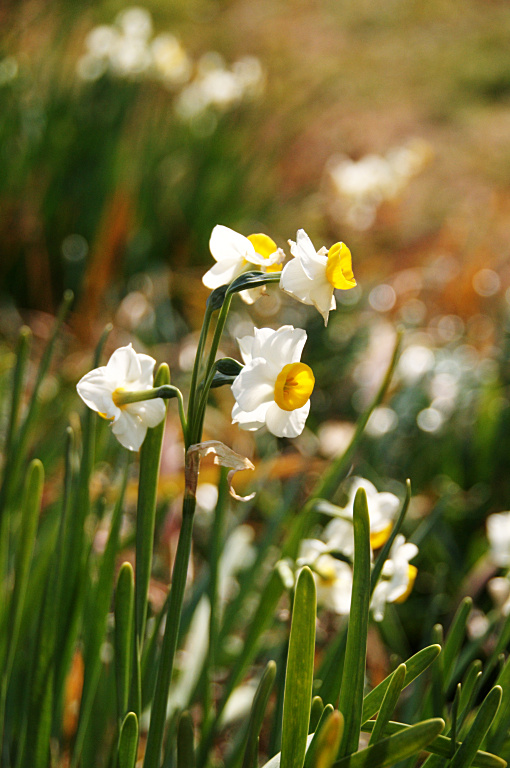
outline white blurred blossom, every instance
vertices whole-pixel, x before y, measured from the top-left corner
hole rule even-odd
[[[506,568],[510,567],[510,511],[495,513],[488,516],[486,523],[487,536],[489,541],[491,558],[498,567]]]
[[[404,602],[412,590],[417,572],[416,567],[408,562],[418,554],[418,548],[415,544],[405,541],[404,535],[398,534],[394,541],[387,559],[383,567],[380,579],[375,587],[371,603],[371,607],[375,621],[383,621],[386,603]]]
[[[331,184],[335,204],[334,208],[342,221],[359,230],[365,230],[371,227],[374,223],[379,205],[385,200],[394,200],[401,195],[412,178],[422,171],[430,159],[432,153],[429,144],[423,140],[415,139],[403,146],[391,149],[384,155],[369,154],[356,161],[346,157],[333,157],[328,161],[327,172]]]

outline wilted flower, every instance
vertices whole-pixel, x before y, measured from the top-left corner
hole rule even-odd
[[[508,568],[510,565],[510,511],[497,513],[489,515],[486,522],[487,534],[491,551],[491,557],[494,563],[499,567]]]
[[[306,565],[311,568],[316,585],[318,604],[338,614],[345,615],[349,613],[351,600],[352,586],[352,570],[347,563],[332,556],[327,545],[320,541],[313,539],[302,540],[297,563],[298,567]]]
[[[246,237],[223,225],[218,225],[213,228],[210,240],[210,251],[217,263],[203,276],[203,282],[206,287],[213,289],[230,283],[250,266],[254,265],[257,270],[268,272],[280,272],[284,255],[271,238],[264,234],[256,234]],[[260,289],[254,289],[241,292],[242,296],[247,303],[252,303],[261,293]]]
[[[418,554],[418,548],[414,543],[405,542],[404,535],[397,535],[389,553],[389,557],[385,562],[382,570],[381,577],[374,590],[371,605],[375,621],[383,621],[385,608],[386,603],[404,602],[412,591],[418,568],[408,562]]]
[[[299,360],[306,340],[306,332],[301,329],[295,329],[291,326],[284,326],[275,331],[269,328],[254,329],[254,336],[247,336],[238,340],[245,366],[232,385],[232,391],[236,400],[232,413],[232,421],[238,423],[242,429],[253,431],[265,425],[275,435],[281,437],[295,437],[302,433],[310,407],[310,396],[313,390],[315,380],[311,368]]]
[[[83,376],[77,385],[78,393],[87,406],[104,418],[112,421],[112,431],[123,446],[134,451],[139,449],[145,437],[148,427],[154,427],[164,419],[166,410],[164,400],[160,398],[141,400],[137,402],[123,403],[123,393],[132,392],[142,392],[153,388],[153,375],[155,360],[148,355],[136,353],[130,344],[116,350],[106,365],[93,370]]]
[[[359,477],[354,477],[350,487],[348,499],[346,506],[342,508],[325,501],[318,502],[317,509],[335,517],[324,529],[324,537],[328,544],[329,549],[341,552],[351,558],[354,552],[354,540],[352,522],[354,499],[359,488],[363,488],[366,492],[370,523],[370,543],[372,549],[379,549],[386,542],[390,535],[395,517],[400,505],[398,497],[388,492],[378,492],[374,485],[369,481]]]
[[[335,288],[344,289],[349,289],[357,286],[353,275],[351,255],[350,251],[345,244],[340,242],[336,243],[327,251],[324,247],[317,252],[306,232],[300,228],[297,234],[297,242],[289,241],[294,258],[283,268],[280,284],[280,288],[303,303],[315,306],[323,317],[327,326],[329,312],[337,307],[333,293]]]

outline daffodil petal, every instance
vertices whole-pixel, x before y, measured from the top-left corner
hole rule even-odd
[[[268,375],[269,372],[266,360],[260,358],[256,358],[247,364],[232,384],[232,391],[235,398],[242,410],[250,412],[254,410],[264,403],[274,400],[274,383]]]
[[[131,344],[129,344],[114,351],[106,366],[106,374],[110,379],[127,383],[138,382],[142,373],[142,369],[138,357]]]
[[[112,394],[115,388],[115,383],[110,380],[106,374],[106,366],[101,367],[89,372],[82,377],[77,385],[78,394],[88,407],[97,412],[105,414],[108,419],[116,416],[119,410],[114,404],[112,398]]]
[[[246,263],[242,260],[226,260],[219,261],[203,276],[202,281],[205,286],[211,290],[230,283],[243,272]]]
[[[291,251],[295,257],[298,257],[302,265],[306,275],[312,280],[316,279],[318,271],[324,270],[327,262],[327,258],[321,254],[318,254],[312,242],[304,230],[300,229],[297,233],[296,243],[294,249],[291,245]]]
[[[241,263],[243,260],[252,262],[255,255],[255,250],[251,242],[243,235],[223,225],[216,225],[212,231],[209,243],[210,251],[213,257],[218,262],[239,260]]]
[[[303,406],[293,411],[283,411],[274,401],[269,407],[266,414],[266,425],[270,432],[278,437],[294,438],[301,434],[304,428],[310,409],[310,400]]]
[[[156,426],[165,418],[166,410],[164,400],[160,398],[158,398],[151,400],[147,400],[134,403],[125,406],[124,410],[131,414],[139,417],[147,426],[152,428]]]
[[[232,412],[232,423],[238,423],[241,429],[249,431],[256,431],[265,425],[265,416],[270,403],[265,403],[253,411],[249,412],[243,411],[236,401],[233,407]]]
[[[145,438],[147,430],[147,425],[142,422],[139,417],[124,410],[121,418],[114,422],[112,426],[112,431],[121,444],[129,450],[138,451],[142,444]]]

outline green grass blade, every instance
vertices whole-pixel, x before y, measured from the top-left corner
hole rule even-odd
[[[493,721],[499,707],[502,695],[502,690],[500,686],[495,686],[489,692],[480,706],[474,721],[471,725],[467,734],[464,740],[455,753],[451,761],[450,768],[469,768]]]
[[[195,768],[196,763],[195,759],[194,736],[194,729],[192,717],[188,711],[184,711],[180,717],[178,726],[177,743],[177,768]]]
[[[273,687],[276,674],[276,665],[274,661],[269,661],[260,680],[253,702],[250,715],[242,768],[253,768],[257,763],[257,752],[259,735],[270,694]]]
[[[356,494],[353,509],[354,551],[353,584],[345,657],[338,708],[342,712],[345,722],[343,736],[339,756],[343,757],[357,750],[362,719],[363,697],[369,612],[371,561],[369,516],[365,489],[359,488]]]
[[[431,695],[430,699],[432,708],[432,714],[437,717],[442,716],[445,705],[445,679],[443,661],[444,655],[442,652],[431,667]],[[432,638],[436,644],[443,646],[443,628],[441,624],[437,624],[433,627]]]
[[[118,751],[117,768],[135,768],[137,755],[138,739],[138,720],[135,713],[129,712],[125,717],[122,724],[120,733]]]
[[[433,755],[450,760],[456,746],[451,738],[443,735],[438,735],[434,740],[429,743],[426,749]],[[505,768],[506,761],[495,755],[478,749],[472,762],[473,768]],[[398,722],[390,721],[387,726],[387,731],[390,735],[407,730],[413,726]],[[362,725],[362,730],[370,733],[374,725],[374,721],[368,721]]]
[[[403,688],[405,688],[427,669],[437,657],[441,651],[440,645],[431,645],[421,650],[406,661],[406,673]],[[391,680],[391,676],[389,676],[365,696],[363,703],[363,708],[362,721],[365,722],[369,720],[377,713],[381,705],[388,686]]]
[[[406,673],[406,664],[401,664],[393,673],[382,702],[369,742],[369,746],[374,743],[380,740],[383,736],[385,728],[390,719],[396,705],[404,684]]]
[[[152,561],[157,491],[162,443],[165,426],[164,420],[154,428],[149,428],[140,453],[140,469],[137,511],[136,542],[135,595],[135,621],[137,635],[141,651],[143,647],[147,609],[147,601]],[[170,383],[170,372],[167,364],[161,364],[155,377],[155,388]]]
[[[409,727],[404,731],[396,733],[358,752],[353,753],[341,759],[334,763],[334,768],[386,768],[412,756],[417,755],[431,743],[440,733],[444,727],[444,721],[439,718],[434,718]]]
[[[302,768],[306,750],[312,691],[315,641],[316,605],[316,591],[313,576],[309,568],[304,567],[299,574],[295,591],[287,662],[282,731],[281,768]]]
[[[453,681],[453,676],[455,672],[455,663],[465,637],[467,622],[472,609],[472,599],[466,596],[461,602],[453,619],[445,640],[443,654],[443,666],[445,679],[447,689]]]
[[[134,618],[134,575],[132,565],[128,562],[124,562],[119,571],[115,596],[115,633],[114,637],[115,651],[115,667],[117,691],[117,702],[119,719],[124,719],[127,710],[131,676],[131,667],[133,658]]]

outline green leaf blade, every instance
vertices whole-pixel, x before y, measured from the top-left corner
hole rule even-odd
[[[284,701],[282,731],[281,768],[302,768],[306,751],[312,692],[315,639],[316,605],[316,592],[314,578],[309,568],[304,567],[299,574],[296,586],[288,653]]]

